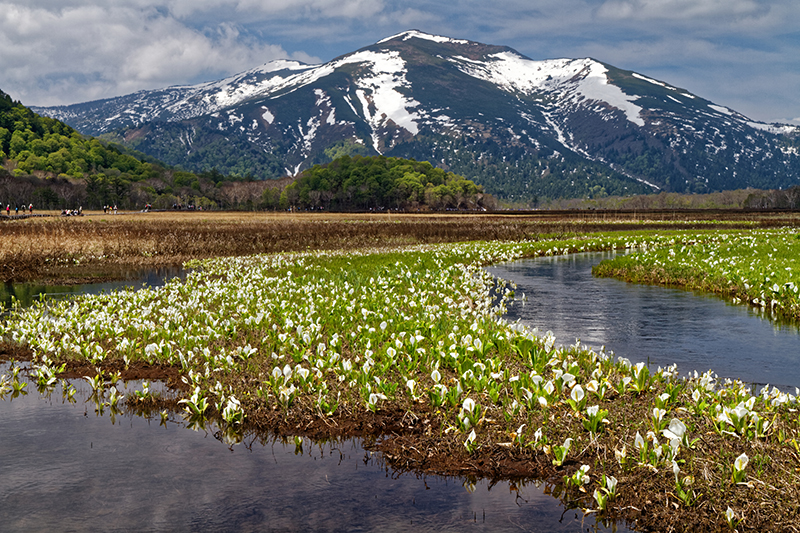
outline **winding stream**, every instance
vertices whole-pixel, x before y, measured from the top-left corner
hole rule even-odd
[[[386,469],[379,456],[364,449],[359,439],[330,443],[304,442],[300,452],[293,441],[247,439],[233,447],[215,438],[215,428],[193,432],[179,415],[172,415],[167,423],[130,414],[111,414],[108,408],[98,411],[85,380],[70,380],[77,391],[74,404],[63,399],[61,384],[47,397],[40,396],[32,382],[27,385],[28,394],[0,399],[0,530],[36,531],[100,529],[106,531],[439,531],[629,531],[623,526],[612,524],[607,528],[579,510],[569,510],[540,483],[489,482],[406,474],[398,475]],[[75,287],[6,287],[18,299],[25,294],[45,293],[48,298],[106,291],[124,286],[163,285],[164,274],[160,271],[128,284],[98,284]],[[138,383],[127,383],[125,395],[142,387]],[[0,364],[0,374],[8,374],[8,364]]]
[[[57,299],[68,298],[83,294],[97,294],[130,288],[137,289],[145,286],[156,287],[164,285],[168,279],[176,277],[185,278],[188,271],[182,268],[167,267],[144,271],[139,274],[134,281],[113,281],[97,283],[73,285],[45,285],[33,283],[8,283],[0,284],[0,311],[11,308],[13,301],[17,301],[21,307],[29,306],[41,297],[49,299]]]
[[[552,330],[558,344],[573,344],[577,338],[583,343],[598,348],[602,346],[634,362],[646,361],[653,367],[677,364],[680,374],[712,370],[722,377],[734,378],[761,386],[768,384],[793,392],[795,387],[800,387],[800,325],[774,323],[747,305],[734,305],[715,296],[668,288],[627,283],[613,279],[591,277],[591,267],[606,258],[613,257],[614,252],[597,252],[522,260],[488,268],[493,275],[517,283],[517,301],[510,305],[506,318],[510,321],[517,320],[542,332]]]
[[[76,403],[64,401],[58,385],[49,397],[41,397],[30,383],[28,395],[0,400],[0,522],[4,529],[33,531],[101,529],[108,531],[215,530],[406,531],[580,531],[607,529],[579,511],[568,510],[542,486],[440,478],[393,474],[357,440],[331,443],[303,442],[302,453],[292,441],[248,439],[232,447],[214,438],[214,431],[191,431],[177,414],[163,425],[156,419],[96,411],[87,383],[75,380]],[[520,261],[489,268],[496,276],[517,282],[517,297],[527,297],[512,304],[507,318],[555,333],[559,342],[569,344],[579,337],[583,343],[612,350],[634,362],[645,360],[654,366],[677,363],[680,372],[713,369],[722,376],[788,387],[800,386],[800,337],[797,326],[775,325],[744,306],[733,306],[719,299],[683,291],[591,278],[590,267],[609,255],[598,253]],[[83,292],[112,289],[89,285]],[[154,286],[164,274],[143,281]],[[8,364],[0,366],[0,374],[8,372]]]

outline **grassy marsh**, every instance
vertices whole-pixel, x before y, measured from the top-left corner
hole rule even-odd
[[[0,217],[0,281],[43,281],[60,284],[135,277],[136,272],[145,269],[179,265],[188,260],[216,257],[313,250],[352,250],[360,248],[484,240],[526,240],[557,236],[564,237],[595,232],[661,228],[733,228],[798,224],[799,218],[791,213],[767,213],[754,216],[740,211],[613,212],[609,211],[531,212],[520,214],[489,213],[480,215],[391,213],[370,214],[176,212],[128,213],[115,215],[87,211],[84,217],[50,217],[19,219]]]
[[[800,269],[800,234],[794,231],[767,231],[733,232],[720,231],[682,237],[657,247],[647,248],[632,254],[605,261],[593,269],[593,275],[611,277],[638,283],[669,285],[710,292],[751,304],[767,312],[800,321],[800,285],[798,281]]]
[[[282,218],[274,224],[275,245],[297,252],[247,256],[249,246],[266,246],[270,239],[242,237],[252,227],[268,226],[245,215],[204,223],[191,216],[181,224],[173,217],[137,231],[126,222],[83,221],[75,246],[83,254],[96,253],[86,242],[119,242],[120,231],[140,248],[120,244],[115,255],[102,254],[92,261],[141,256],[143,244],[173,227],[172,247],[159,243],[170,260],[227,254],[239,257],[199,259],[185,283],[173,282],[162,288],[87,297],[19,310],[0,324],[3,357],[31,361],[31,377],[46,389],[69,371],[96,381],[101,397],[116,397],[115,376],[138,369],[170,369],[186,419],[199,425],[214,418],[232,443],[248,432],[269,429],[287,435],[320,436],[362,435],[395,469],[456,475],[515,478],[535,477],[553,482],[568,505],[591,509],[607,519],[625,520],[641,530],[670,531],[794,531],[799,520],[800,424],[796,395],[773,389],[758,391],[705,374],[679,374],[693,369],[648,369],[646,365],[575,345],[559,348],[552,337],[506,323],[501,316],[514,287],[498,284],[481,267],[522,257],[611,249],[643,250],[639,257],[654,257],[659,269],[672,251],[736,274],[750,287],[797,287],[800,272],[788,263],[795,260],[796,230],[731,231],[678,231],[673,223],[653,223],[659,230],[581,234],[598,222],[533,222],[519,219],[402,217],[400,223],[364,216]],[[52,221],[51,250],[63,249],[73,221]],[[770,308],[792,304],[794,289],[756,297]],[[425,244],[483,236],[520,241]],[[738,243],[737,262],[720,261],[724,244]],[[135,405],[158,402],[143,390],[123,400]],[[0,377],[0,391],[12,393],[14,375]],[[772,260],[787,262],[779,272],[769,270]],[[357,228],[358,237],[350,238],[346,228]],[[408,228],[386,237],[394,226]],[[106,235],[101,224],[116,225]]]
[[[6,355],[31,361],[33,378],[44,387],[68,368],[98,382],[101,396],[114,396],[114,375],[131,367],[175,369],[180,377],[181,404],[189,421],[218,420],[230,442],[237,442],[245,432],[268,428],[292,436],[361,435],[384,453],[394,469],[468,476],[547,479],[555,484],[567,504],[593,510],[605,518],[624,520],[643,530],[713,531],[722,530],[793,531],[799,520],[800,425],[796,395],[772,389],[752,392],[741,383],[719,380],[712,374],[679,375],[691,369],[648,369],[646,365],[575,345],[559,348],[550,335],[532,332],[501,320],[504,307],[514,288],[498,284],[481,267],[521,257],[617,248],[659,250],[727,240],[715,232],[660,231],[622,232],[520,242],[481,242],[305,252],[200,260],[185,283],[173,282],[162,288],[95,296],[20,310],[0,325]],[[737,233],[738,238],[794,243],[794,230]],[[799,283],[798,270],[786,271],[784,283]],[[144,390],[124,401],[151,401]],[[13,377],[3,377],[0,389],[13,390]],[[758,257],[762,248],[748,248]]]

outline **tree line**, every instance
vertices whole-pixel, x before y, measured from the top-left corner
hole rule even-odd
[[[300,209],[349,210],[377,210],[396,209],[400,210],[493,209],[497,206],[495,199],[484,192],[483,187],[461,176],[436,167],[426,161],[380,156],[354,156],[344,155],[327,164],[315,165],[301,173],[296,180],[284,189],[278,201],[279,205],[296,207]]]
[[[222,174],[214,168],[198,173],[168,167],[154,159],[117,144],[82,135],[71,127],[55,119],[40,116],[0,90],[0,202],[13,207],[32,204],[38,209],[98,209],[104,206],[116,206],[121,209],[142,209],[145,205],[155,209],[187,208],[206,209],[323,209],[346,210],[395,209],[474,209],[493,208],[496,201],[473,182],[424,162],[394,158],[379,157],[343,156],[326,165],[316,165],[304,172],[296,179],[262,180]]]

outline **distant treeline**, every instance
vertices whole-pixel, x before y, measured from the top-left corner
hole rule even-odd
[[[494,209],[496,205],[495,199],[484,192],[482,187],[463,177],[436,167],[428,162],[380,156],[351,156],[345,155],[327,164],[314,166],[304,172],[281,193],[278,203],[303,209],[350,210],[373,210],[396,209],[406,210],[429,209],[435,210],[452,209]]]
[[[703,194],[663,193],[625,197],[614,196],[596,199],[564,199],[551,202],[547,207],[557,209],[719,209],[800,209],[800,185],[788,189],[770,190],[742,189]]]

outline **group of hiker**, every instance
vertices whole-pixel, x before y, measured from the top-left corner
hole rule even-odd
[[[82,206],[77,209],[63,209],[61,213],[62,216],[82,216]]]
[[[27,209],[30,215],[34,214],[33,213],[33,205],[29,203],[29,206],[22,205],[21,208],[18,204],[15,208],[15,216],[19,216],[20,208],[22,211],[23,216]],[[10,216],[11,207],[10,204],[7,204],[5,210],[7,216]],[[0,205],[0,209],[2,209],[1,204]]]

